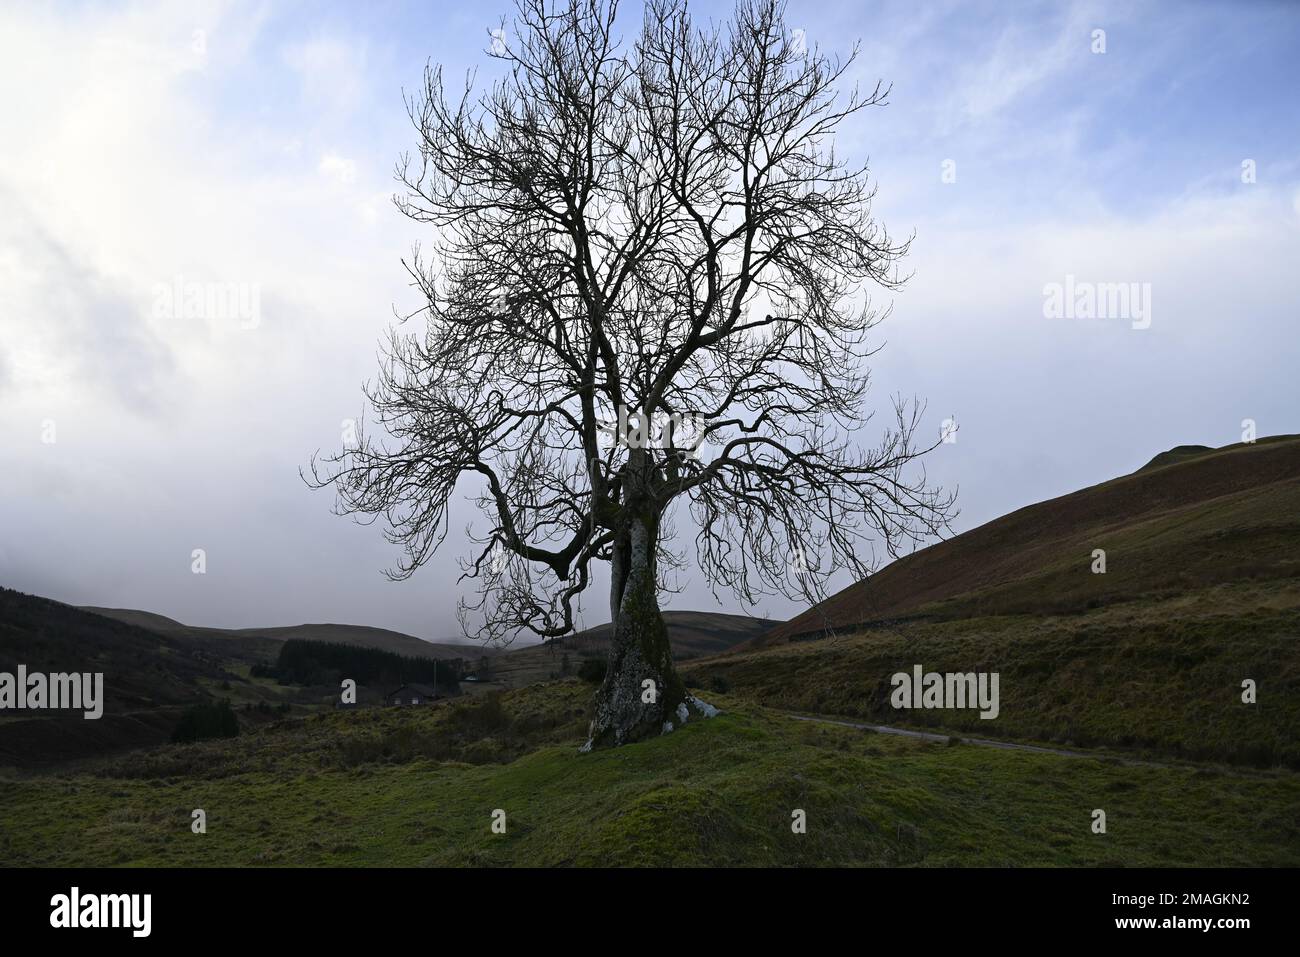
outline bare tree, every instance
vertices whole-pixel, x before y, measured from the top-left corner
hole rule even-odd
[[[787,29],[779,1],[742,0],[729,24],[697,26],[681,0],[650,0],[636,40],[625,48],[614,32],[615,0],[518,0],[516,18],[493,36],[502,77],[477,96],[471,79],[449,96],[440,68],[427,68],[422,90],[407,100],[419,151],[398,164],[400,210],[433,228],[432,251],[404,263],[425,302],[423,331],[391,330],[378,381],[365,389],[382,437],[361,431],[356,447],[311,465],[314,484],[336,486],[340,512],[382,518],[404,557],[390,575],[409,577],[446,538],[449,499],[461,478],[470,478],[488,526],[464,572],[479,583],[478,597],[461,608],[466,631],[503,641],[525,630],[550,639],[573,632],[578,598],[592,580],[593,562],[609,563],[613,643],[590,734],[594,745],[625,743],[659,732],[699,707],[676,675],[659,606],[675,504],[686,502],[695,528],[696,560],[715,592],[722,585],[750,604],[762,593],[818,597],[825,578],[846,567],[859,576],[945,524],[952,502],[908,467],[938,443],[915,442],[922,408],[897,398],[879,444],[861,444],[872,328],[884,317],[866,295],[871,286],[896,289],[907,242],[895,243],[873,219],[867,169],[840,161],[831,139],[844,120],[885,101],[888,90],[836,92],[852,61],[827,58]]]

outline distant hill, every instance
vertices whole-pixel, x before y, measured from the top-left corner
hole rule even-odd
[[[19,663],[42,672],[76,671],[91,672],[102,671],[114,677],[106,683],[106,701],[113,711],[123,711],[184,702],[193,699],[197,678],[220,678],[223,671],[182,643],[161,634],[127,622],[108,619],[53,600],[0,587],[0,670],[11,672]]]
[[[408,656],[431,658],[477,658],[485,652],[482,646],[468,643],[432,642],[413,636],[385,629],[366,626],[328,623],[256,628],[226,629],[187,625],[161,615],[139,610],[84,606],[83,610],[133,624],[158,633],[200,639],[262,639],[277,643],[292,639],[311,640],[373,648]]]
[[[607,623],[582,631],[553,643],[508,647],[490,661],[494,681],[517,687],[561,673],[564,657],[568,655],[571,670],[575,672],[581,657],[604,657],[608,651],[613,626]],[[774,623],[769,620],[724,613],[668,610],[663,613],[675,659],[679,661],[720,653],[754,638],[771,628]]]
[[[776,624],[770,620],[726,613],[668,610],[663,613],[675,659],[680,661],[721,652],[768,630]],[[606,649],[612,636],[612,623],[607,623],[581,631],[564,643]]]
[[[515,644],[502,648],[470,643],[431,642],[409,635],[380,628],[340,624],[310,624],[261,628],[223,629],[188,625],[159,614],[138,610],[86,606],[81,611],[100,615],[178,640],[213,656],[249,664],[274,660],[282,643],[293,638],[379,649],[411,657],[462,659],[468,672],[478,671],[484,659],[490,660],[491,683],[517,687],[559,674],[566,653],[574,670],[580,657],[603,656],[608,652],[610,624],[596,626],[550,644]],[[681,660],[719,653],[761,634],[774,624],[768,620],[733,614],[670,610],[664,615],[676,656]]]
[[[104,608],[92,606],[78,606],[82,611],[111,618],[159,633],[187,633],[193,629],[175,620],[162,615],[133,609]]]
[[[0,588],[0,671],[14,673],[19,663],[37,673],[104,672],[104,713],[100,719],[85,720],[81,713],[6,711],[0,721],[0,765],[32,766],[55,763],[73,758],[156,744],[167,741],[183,706],[207,699],[207,689],[230,677],[220,664],[198,647],[130,623],[106,618],[56,601]]]
[[[219,666],[214,674],[222,680],[235,679],[235,692],[267,696],[262,687],[247,688],[244,676],[252,665],[274,663],[285,640],[298,639],[377,649],[409,657],[461,659],[467,672],[483,672],[487,683],[466,683],[463,688],[470,691],[502,686],[519,687],[560,675],[567,655],[571,674],[583,657],[604,657],[608,651],[611,625],[596,626],[551,644],[516,644],[502,648],[469,643],[431,642],[395,631],[365,626],[325,623],[260,628],[226,629],[189,625],[163,615],[136,609],[60,606],[108,629],[109,623],[163,643],[164,647],[182,649],[187,656]],[[667,611],[664,616],[676,657],[682,661],[723,652],[768,630],[773,623],[765,619],[713,612]]]
[[[952,619],[1001,614],[1057,614],[1257,577],[1288,578],[1300,576],[1300,436],[1282,436],[1215,450],[1183,445],[1157,456],[1137,472],[1017,511],[898,560],[746,645],[752,649],[895,619]],[[1095,548],[1106,551],[1107,574],[1089,574]]]
[[[333,624],[228,630],[189,626],[165,616],[133,609],[81,608],[0,587],[0,671],[13,673],[20,663],[33,672],[104,672],[104,716],[88,721],[78,713],[12,711],[0,714],[0,766],[39,767],[156,745],[168,740],[186,706],[228,697],[239,710],[241,724],[258,726],[286,709],[311,710],[320,706],[318,691],[250,677],[252,666],[273,663],[287,639],[308,639],[393,652],[409,657],[450,659],[463,657],[470,668],[484,655],[480,646],[429,642],[385,629]]]

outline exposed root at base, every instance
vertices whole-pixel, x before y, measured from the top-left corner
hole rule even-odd
[[[672,720],[664,721],[661,733],[666,734],[673,732],[676,726],[685,725],[690,720],[692,709],[700,720],[716,717],[722,713],[719,709],[707,702],[692,695],[688,695],[678,706],[675,712],[676,724]],[[588,753],[593,750],[593,743],[594,739],[589,737],[586,743],[579,749],[579,753]]]

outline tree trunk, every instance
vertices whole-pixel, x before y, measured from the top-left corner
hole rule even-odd
[[[666,627],[657,602],[655,566],[656,524],[652,519],[634,518],[616,543],[611,570],[611,608],[614,626],[607,673],[597,695],[596,713],[591,726],[588,748],[624,744],[663,733],[684,720],[680,713],[687,708],[688,695],[674,667]]]

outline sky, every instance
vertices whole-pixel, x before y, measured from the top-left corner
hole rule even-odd
[[[347,420],[363,415],[361,384],[375,374],[377,346],[397,311],[415,306],[401,262],[422,232],[393,208],[393,163],[416,142],[402,100],[431,61],[454,75],[494,69],[486,53],[506,2],[469,4],[248,2],[9,5],[0,8],[0,501],[0,584],[74,604],[142,608],[200,626],[251,627],[329,621],[376,625],[432,639],[458,637],[456,579],[474,509],[458,505],[444,548],[408,582],[383,577],[399,556],[380,531],[331,514],[332,494],[306,488],[298,474],[315,450],[338,450]],[[1300,292],[1300,5],[1283,3],[881,3],[790,0],[786,22],[812,46],[842,56],[859,40],[853,80],[893,84],[888,106],[870,110],[840,132],[836,149],[869,162],[879,190],[873,211],[894,235],[915,235],[906,287],[894,294],[868,402],[886,412],[892,393],[925,398],[927,427],[950,436],[926,461],[930,480],[958,492],[957,533],[1018,508],[1130,472],[1173,445],[1241,442],[1248,419],[1260,436],[1300,432]],[[788,617],[802,609],[781,598],[747,608],[688,568],[667,607]],[[598,624],[609,606],[600,582],[585,604],[585,624]],[[1089,313],[1082,303],[1118,284],[1132,295]],[[726,18],[729,4],[697,3],[696,17]],[[621,21],[630,38],[640,13],[628,4]],[[211,295],[187,310],[186,290],[195,286]],[[684,516],[676,522],[689,558],[692,535]]]

